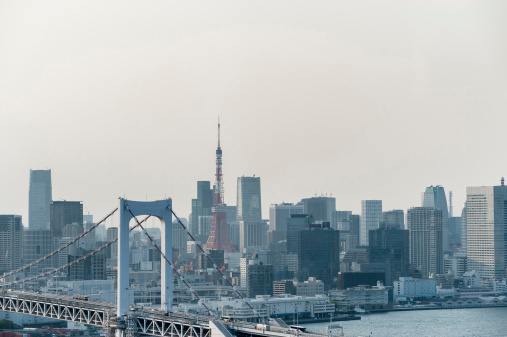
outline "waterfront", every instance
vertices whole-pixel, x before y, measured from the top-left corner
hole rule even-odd
[[[361,320],[337,322],[343,327],[345,336],[441,336],[453,337],[462,336],[507,336],[507,307],[491,308],[452,309],[434,310],[397,311],[364,315]],[[328,323],[314,323],[305,325],[310,332],[326,333]]]

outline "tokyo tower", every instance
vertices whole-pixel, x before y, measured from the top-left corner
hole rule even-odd
[[[222,151],[220,145],[220,122],[218,122],[218,146],[216,152],[216,174],[214,198],[214,206],[212,209],[212,215],[213,215],[211,231],[204,249],[208,251],[211,250],[223,250],[229,252],[235,252],[235,249],[230,238],[226,220],[226,206],[224,203],[224,194],[222,168]]]

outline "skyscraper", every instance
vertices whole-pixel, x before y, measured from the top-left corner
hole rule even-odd
[[[404,229],[404,211],[402,210],[393,210],[389,211],[383,212],[383,223],[393,230],[395,228],[400,229]]]
[[[235,252],[235,249],[230,238],[227,223],[227,207],[224,201],[224,192],[222,170],[222,150],[220,144],[220,123],[218,123],[218,144],[216,152],[216,169],[215,176],[216,174],[214,201],[212,211],[212,224],[210,234],[204,249],[209,250],[223,250],[229,252]]]
[[[62,237],[63,233],[63,228],[67,225],[72,224],[76,224],[81,228],[78,230],[79,234],[83,232],[83,206],[81,202],[77,201],[54,201],[50,207],[50,228],[52,232],[54,237]]]
[[[262,220],[261,209],[261,200],[260,177],[247,177],[243,176],[237,178],[237,220],[240,224],[240,248],[241,252],[254,252],[260,249],[263,249],[267,239],[267,228]]]
[[[423,197],[422,207],[430,207],[442,210],[443,232],[443,250],[449,250],[452,248],[451,243],[449,225],[449,221],[448,208],[447,204],[446,195],[443,187],[439,185],[435,186],[426,187]]]
[[[360,245],[364,246],[368,245],[369,241],[369,230],[377,229],[379,224],[382,220],[382,200],[362,200],[361,203],[360,231]]]
[[[302,204],[282,203],[280,204],[272,204],[270,207],[269,222],[269,226],[270,230],[274,230],[284,232],[287,230],[287,222],[291,215],[292,214],[304,214],[304,207]]]
[[[373,230],[370,231],[369,237],[368,256],[369,254],[370,263],[389,263],[391,267],[391,281],[396,280],[400,277],[409,275],[409,258],[410,254],[409,245],[409,231],[397,227],[391,228],[385,226],[385,227]]]
[[[407,213],[407,226],[409,231],[410,241],[410,263],[418,270],[419,270],[424,278],[428,278],[432,274],[439,274],[443,273],[444,262],[442,244],[442,210],[431,207],[415,207],[409,209]]]
[[[481,278],[501,280],[506,277],[507,259],[507,188],[502,181],[502,186],[467,187],[466,212],[466,244],[468,271],[477,270]]]
[[[333,197],[329,197],[322,196],[318,197],[314,197],[302,199],[301,202],[303,204],[304,208],[302,213],[312,215],[316,222],[330,222],[332,226],[334,226],[333,219],[333,214],[336,210],[336,199]]]
[[[330,228],[329,223],[325,223],[312,225],[307,229],[298,231],[298,280],[302,282],[306,280],[310,277],[315,277],[324,282],[324,286],[326,291],[337,286],[336,278],[337,280],[340,264],[340,244],[339,231]]]
[[[212,212],[211,210],[213,206],[213,189],[209,186],[212,184],[208,181],[197,181],[197,199],[192,199],[192,210],[191,217],[190,230],[193,235],[198,233],[198,225],[200,216],[211,216]]]
[[[8,272],[21,266],[22,258],[22,250],[23,230],[22,217],[19,215],[0,215],[0,273]]]
[[[29,202],[29,216],[28,227],[32,230],[48,230],[50,225],[50,206],[52,199],[51,170],[30,170]]]

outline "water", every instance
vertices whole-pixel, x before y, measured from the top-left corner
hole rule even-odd
[[[391,312],[362,315],[362,320],[337,322],[342,326],[345,336],[444,336],[450,337],[463,336],[507,336],[507,307],[491,308],[453,309],[429,310],[395,311]],[[316,332],[325,334],[328,323],[315,323],[305,325],[309,332]]]

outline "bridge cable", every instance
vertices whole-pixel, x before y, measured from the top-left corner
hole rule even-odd
[[[22,283],[28,282],[44,277],[48,276],[55,273],[59,271],[70,267],[94,255],[118,241],[118,237],[102,246],[96,250],[89,253],[65,265],[40,274],[35,276],[15,281],[7,283],[4,283],[0,285],[2,287],[16,285]],[[129,229],[129,233],[136,228],[142,223],[143,223],[152,216],[148,216],[136,225]]]
[[[172,215],[173,214],[174,215],[177,221],[183,228],[201,251],[212,264],[215,269],[220,273],[222,277],[228,284],[237,294],[241,299],[251,310],[258,318],[262,319],[262,317],[250,304],[241,294],[237,289],[232,283],[218,267],[211,257],[208,255],[202,247],[188,230],[186,226],[183,224],[179,218],[171,208]]]
[[[201,299],[193,289],[184,279],[177,270],[173,264],[169,260],[147,232],[127,205],[126,204],[126,208],[134,218],[139,226],[140,226],[144,233],[146,235],[153,245],[159,252],[166,262],[167,262],[174,272],[185,285],[194,296],[198,299],[198,303],[202,305],[215,320],[219,319],[216,316]]]
[[[17,269],[4,274],[0,278],[5,278],[7,277],[25,270],[42,262],[50,258],[77,241],[83,237],[101,224],[106,220],[118,210],[118,208],[116,208],[111,212],[99,222],[94,225],[71,241],[60,247],[54,251],[49,254],[30,263],[24,266]]]

